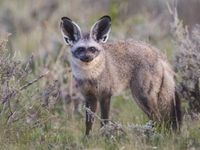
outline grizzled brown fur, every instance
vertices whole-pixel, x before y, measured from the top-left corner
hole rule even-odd
[[[72,55],[75,51],[80,52],[80,57],[77,53],[77,56],[73,55],[71,60],[72,72],[79,87],[86,100],[86,107],[91,109],[91,111],[95,112],[97,107],[97,103],[99,100],[101,111],[101,118],[106,120],[101,124],[106,124],[109,117],[110,102],[111,96],[116,95],[125,90],[130,89],[135,100],[139,106],[149,118],[160,123],[169,124],[173,129],[177,129],[179,126],[181,121],[180,102],[177,95],[175,95],[175,88],[174,73],[166,59],[157,49],[145,43],[131,40],[106,43],[110,29],[110,25],[111,20],[109,16],[104,16],[94,24],[88,36],[82,35],[79,27],[71,20],[62,19],[61,25],[61,29],[64,38],[71,47]],[[86,135],[88,135],[92,127],[93,117],[86,111]],[[63,25],[64,23],[72,26],[74,32],[71,34],[69,29]],[[98,55],[93,55],[95,48],[98,52]],[[70,39],[70,34],[75,35]],[[84,54],[80,51],[84,50]]]

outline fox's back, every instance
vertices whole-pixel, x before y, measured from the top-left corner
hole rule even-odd
[[[145,65],[150,66],[154,64],[160,59],[167,62],[166,58],[159,50],[152,46],[143,42],[136,41],[132,40],[126,40],[128,41],[123,41],[113,42],[107,43],[103,45],[104,49],[106,54],[105,54],[107,59],[112,59],[116,64],[114,65],[125,67],[125,65],[127,65],[131,67],[136,67],[139,65]],[[134,65],[132,64],[133,62],[134,64]]]
[[[129,41],[121,41],[108,43],[102,46],[104,47],[107,66],[107,71],[110,72],[111,76],[110,78],[112,86],[113,93],[117,93],[117,94],[126,89],[130,86],[130,81],[134,79],[136,76],[140,76],[144,79],[142,76],[148,74],[156,77],[159,76],[159,79],[162,75],[162,65],[164,65],[168,66],[168,70],[170,74],[173,74],[173,72],[169,66],[167,61],[164,55],[159,52],[160,51],[150,45],[143,42],[140,42],[132,40],[127,40]]]

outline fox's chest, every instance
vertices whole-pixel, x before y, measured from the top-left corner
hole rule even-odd
[[[94,95],[98,97],[100,97],[102,93],[106,91],[106,92],[111,93],[110,83],[108,81],[106,82],[100,80],[102,79],[97,80],[99,79],[86,79],[82,80],[84,79],[79,79],[75,78],[77,84],[79,89],[83,95],[87,95],[90,94]]]
[[[108,59],[105,60],[107,60],[105,64],[104,63],[104,62],[97,64],[99,65],[91,68],[92,69],[87,68],[85,71],[84,68],[72,65],[72,71],[77,81],[77,86],[78,84],[81,91],[85,96],[87,93],[91,93],[97,96],[100,96],[102,92],[108,91],[107,92],[111,93],[111,95],[118,95],[129,87],[130,83],[129,84],[130,79],[130,72],[125,65],[121,65]],[[128,71],[129,73],[127,73],[127,69]]]
[[[93,94],[94,95],[98,97],[100,97],[102,93],[106,92],[112,94],[110,95],[116,96],[120,94],[128,88],[129,83],[127,79],[128,78],[120,78],[120,76],[111,76],[108,74],[104,74],[104,76],[102,76],[96,79],[76,79],[76,80],[78,87],[83,95]]]

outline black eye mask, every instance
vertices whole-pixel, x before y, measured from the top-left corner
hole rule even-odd
[[[79,58],[79,56],[80,54],[85,52],[86,50],[86,48],[84,47],[79,47],[74,51],[72,52],[73,56],[77,58]]]

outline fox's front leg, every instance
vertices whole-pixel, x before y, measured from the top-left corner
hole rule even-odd
[[[111,94],[106,92],[104,93],[103,93],[100,99],[100,103],[101,113],[101,120],[102,118],[101,126],[106,125],[104,124],[108,123],[110,108],[110,104]]]
[[[88,135],[89,135],[90,130],[92,129],[92,125],[94,120],[94,117],[92,113],[95,113],[96,112],[97,104],[97,99],[96,97],[92,95],[89,95],[85,97],[86,101],[86,123],[85,121],[86,125],[86,130],[85,134]]]

